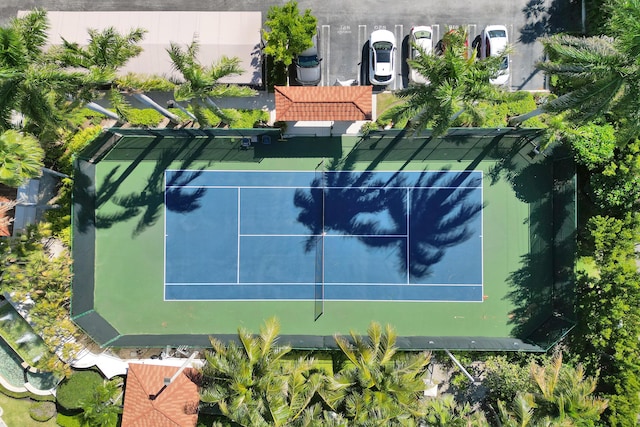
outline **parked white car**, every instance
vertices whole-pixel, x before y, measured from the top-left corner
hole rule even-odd
[[[482,29],[480,45],[480,59],[487,58],[493,56],[500,56],[503,51],[507,48],[508,42],[508,37],[507,28],[502,25],[490,25]],[[490,83],[497,85],[504,85],[509,83],[510,73],[509,55],[506,55],[501,65],[498,74],[495,78],[490,79]]]
[[[312,37],[313,45],[301,53],[296,57],[294,62],[296,67],[296,81],[303,85],[313,86],[319,84],[321,80],[321,71],[320,62],[321,60],[318,56],[318,43],[317,34]]]
[[[432,28],[429,26],[416,26],[411,29],[409,36],[409,53],[408,58],[411,60],[415,60],[421,55],[421,51],[415,47],[418,46],[423,50],[425,54],[432,54],[433,49]],[[416,71],[414,68],[409,65],[410,70],[408,78],[410,82],[421,84],[430,84],[429,80]]]
[[[395,59],[397,46],[395,36],[391,31],[385,30],[377,30],[371,33],[369,44],[370,49],[369,56],[369,80],[374,85],[386,85],[394,81],[395,75]]]

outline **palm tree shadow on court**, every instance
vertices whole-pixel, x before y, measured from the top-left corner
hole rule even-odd
[[[157,144],[149,144],[125,170],[121,171],[118,165],[108,172],[97,187],[99,189],[93,198],[90,194],[76,194],[76,197],[86,202],[93,200],[93,207],[96,213],[94,218],[88,218],[89,210],[84,214],[85,208],[79,211],[79,225],[81,230],[85,230],[87,225],[93,223],[96,228],[109,228],[118,223],[140,216],[133,232],[134,236],[138,235],[148,227],[156,223],[160,216],[162,206],[165,204],[164,174],[167,169],[171,168],[176,160],[181,160],[180,164],[174,167],[178,170],[192,169],[193,161],[197,160],[209,141],[205,138],[194,146],[186,142],[168,149],[158,150],[161,154],[153,159],[152,150]],[[200,199],[204,196],[206,189],[189,189],[183,188],[197,178],[205,167],[203,166],[198,169],[175,173],[166,184],[168,189],[166,197],[168,209],[178,212],[188,212],[198,208]],[[142,160],[155,160],[154,167],[146,181],[145,187],[138,191],[128,193],[120,196],[116,192]],[[83,189],[89,188],[89,177],[77,170],[76,179],[88,183],[76,187]],[[116,207],[107,214],[98,211],[107,201]]]
[[[528,221],[529,231],[529,252],[520,257],[520,267],[510,273],[506,280],[510,290],[504,298],[514,306],[509,314],[509,323],[513,328],[511,334],[546,349],[562,338],[573,326],[572,316],[573,294],[573,257],[575,253],[575,227],[573,223],[575,215],[575,180],[573,164],[570,157],[549,148],[549,154],[536,157],[523,156],[522,146],[516,146],[510,156],[506,156],[488,173],[492,183],[504,179],[509,182],[517,198],[530,206]]]
[[[386,181],[381,180],[374,172],[353,172],[348,164],[341,172],[327,172],[315,178],[308,189],[297,190],[294,196],[294,204],[300,211],[297,220],[308,228],[313,235],[306,240],[305,251],[314,251],[318,235],[325,233],[335,235],[353,236],[368,247],[392,249],[397,258],[397,269],[402,272],[409,271],[411,278],[418,279],[429,276],[432,272],[431,267],[443,258],[447,250],[468,240],[476,231],[472,224],[482,209],[482,204],[472,198],[478,189],[462,187],[466,180],[476,187],[481,186],[480,177],[476,183],[469,172],[449,173],[449,168],[436,171],[422,171],[414,182],[408,182],[406,175],[397,174]],[[412,189],[410,197],[405,188]],[[401,237],[409,234],[410,238]]]

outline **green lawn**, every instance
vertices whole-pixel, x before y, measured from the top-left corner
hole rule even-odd
[[[29,407],[32,402],[29,398],[21,399],[15,399],[0,393],[0,407],[2,407],[3,411],[2,419],[4,420],[8,427],[56,427],[55,417],[46,422],[38,422],[32,419],[29,415]]]

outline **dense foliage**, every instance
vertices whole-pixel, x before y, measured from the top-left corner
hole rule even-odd
[[[263,52],[278,62],[282,63],[288,67],[292,62],[295,56],[312,46],[312,37],[317,31],[317,20],[311,13],[310,9],[305,10],[304,14],[301,15],[296,1],[291,0],[282,6],[271,6],[268,12],[265,25],[269,30],[264,30],[263,35],[266,45]]]
[[[57,389],[57,403],[63,408],[67,410],[77,410],[83,408],[83,403],[93,398],[94,394],[98,387],[103,386],[103,378],[98,372],[89,370],[90,371],[79,371],[74,373],[61,383]]]

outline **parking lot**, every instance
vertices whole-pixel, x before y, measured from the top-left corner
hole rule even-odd
[[[509,30],[509,39],[515,50],[511,57],[511,77],[509,86],[513,89],[538,90],[546,88],[544,76],[535,69],[535,63],[543,58],[542,46],[536,40],[541,36],[562,31],[578,32],[581,28],[580,2],[572,0],[488,0],[437,2],[406,0],[395,0],[391,2],[384,0],[321,0],[299,0],[300,11],[309,8],[318,19],[323,75],[321,85],[333,85],[339,80],[356,79],[363,83],[362,68],[363,52],[366,60],[366,49],[369,36],[375,29],[387,29],[395,34],[398,45],[396,61],[398,75],[388,89],[398,89],[406,85],[406,38],[413,25],[431,25],[434,31],[434,44],[448,27],[466,26],[469,33],[469,44],[486,25],[496,24],[505,25]],[[160,10],[195,10],[220,11],[229,10],[262,11],[264,21],[270,5],[283,5],[286,0],[240,0],[232,2],[225,0],[210,0],[206,2],[191,0],[105,0],[97,3],[91,0],[32,0],[25,4],[24,0],[4,0],[0,6],[0,23],[5,24],[16,15],[18,10],[39,7],[51,10],[91,10],[95,11]]]
[[[409,69],[406,62],[409,46],[408,35],[411,28],[401,24],[386,25],[382,24],[373,25],[359,24],[355,27],[347,24],[339,24],[337,25],[322,25],[319,29],[319,47],[322,58],[322,78],[321,85],[334,85],[354,81],[360,84],[368,84],[368,59],[369,38],[372,31],[383,29],[391,31],[395,36],[397,43],[397,49],[395,53],[396,75],[394,81],[386,87],[375,88],[379,90],[397,90],[407,86]],[[421,23],[421,25],[430,25],[433,32],[432,38],[434,46],[448,28],[456,27],[460,24],[437,24]],[[468,45],[470,50],[474,38],[479,34],[482,28],[475,24],[462,25],[468,31]],[[513,68],[514,57],[518,61],[518,53],[511,55],[511,67]],[[508,25],[509,35],[513,34],[513,25]],[[507,87],[513,87],[512,76]]]

